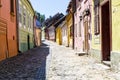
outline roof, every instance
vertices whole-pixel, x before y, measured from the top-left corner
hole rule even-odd
[[[36,19],[35,22],[35,24],[37,28],[41,28],[42,27],[40,22],[38,22],[40,21]]]
[[[66,16],[64,16],[58,20],[54,25],[56,27],[58,27],[59,23],[60,24],[65,20]]]
[[[27,0],[31,7],[34,12],[34,16],[35,14],[35,12],[33,7],[30,1],[31,0]]]
[[[46,20],[45,24],[46,26],[46,28],[48,28],[53,24],[57,22],[58,20],[64,16],[62,13],[58,13],[56,14],[52,17]]]

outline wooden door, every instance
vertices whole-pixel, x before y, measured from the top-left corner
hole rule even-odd
[[[6,59],[8,57],[7,50],[7,24],[5,20],[0,18],[0,61]]]
[[[85,21],[84,24],[84,51],[88,53],[89,47],[89,46],[88,39],[89,41],[88,34],[88,21]]]
[[[110,56],[111,46],[110,47],[111,43],[111,37],[110,33],[111,35],[110,28],[110,16],[109,5],[109,1],[107,2],[103,5],[101,7],[101,15],[102,19],[101,22],[102,32],[101,30],[102,34],[102,59],[105,61],[109,61],[110,60]]]

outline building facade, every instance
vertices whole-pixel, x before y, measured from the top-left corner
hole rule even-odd
[[[92,31],[92,42],[91,55],[96,58],[96,60],[100,62],[103,61],[101,62],[106,61],[110,61],[110,53],[112,49],[111,42],[112,37],[111,36],[111,26],[112,28],[111,23],[111,9],[110,5],[111,5],[109,0],[100,0],[102,1],[97,0],[93,2],[94,7],[93,8],[93,12],[92,16],[93,14],[92,19],[93,17],[92,21],[93,22],[92,25],[93,23]]]
[[[75,49],[77,52],[78,53],[84,53],[82,52],[88,53],[91,47],[91,37],[92,39],[91,34],[91,26],[92,26],[91,22],[92,24],[91,19],[91,15],[92,11],[91,13],[92,7],[92,0],[76,0],[76,9],[74,15],[74,33],[75,31],[74,36],[74,41]]]
[[[34,18],[34,11],[29,0],[18,0],[18,37],[19,47],[19,51],[22,52],[26,51],[34,47],[34,41],[33,32],[33,28],[34,24],[33,26],[34,21],[33,16]]]
[[[17,31],[16,22],[16,0],[0,0],[0,41],[1,39],[0,44],[0,60],[3,60],[7,58],[12,57],[16,55],[17,55],[18,52],[17,47],[17,37],[16,32],[17,34],[16,29]]]
[[[56,41],[56,35],[55,28],[54,24],[61,18],[64,16],[62,13],[58,13],[56,14],[52,17],[49,19],[48,18],[48,22],[46,19],[45,23],[46,27],[45,29],[45,33],[46,39],[53,41]]]
[[[119,29],[120,31],[120,25],[119,27],[120,23],[120,18],[118,18],[118,17],[120,13],[120,7],[119,3],[120,5],[120,0],[111,0],[110,3],[112,10],[110,15],[112,15],[112,19],[110,20],[112,20],[112,24],[110,25],[112,25],[111,29],[112,29],[111,33],[112,33],[111,37],[112,35],[112,38],[111,42],[112,40],[112,44],[111,47],[112,45],[111,56],[111,65],[112,69],[116,71],[120,71],[120,40],[119,42],[120,38],[120,34]]]
[[[55,28],[53,24],[48,28],[47,28],[49,36],[49,40],[54,41],[55,41]]]
[[[62,33],[60,25],[58,25],[58,27],[56,29],[56,41],[60,46],[62,43]]]
[[[119,31],[119,27],[120,19],[116,17],[118,17],[120,13],[120,6],[117,4],[120,4],[119,0],[100,0],[102,1],[97,0],[97,1],[93,3],[94,7],[93,9],[93,13],[95,14],[93,17],[94,21],[93,19],[93,24],[94,26],[92,30],[93,37],[92,41],[91,56],[93,56],[97,61],[102,62],[106,64],[106,62],[110,64],[107,65],[111,66],[112,69],[116,71],[120,71],[120,55],[119,51],[120,53],[120,48],[119,44],[120,44],[119,40],[120,38]]]
[[[67,27],[68,31],[67,29],[68,35],[68,46],[72,48],[73,48],[74,44],[73,46],[73,37],[74,39],[73,32],[73,28],[74,30],[73,25],[73,15],[72,17],[73,13],[72,4],[72,0],[69,2],[69,4],[66,11],[67,12],[66,19],[65,18],[67,26],[68,28]]]
[[[54,25],[55,26],[56,38],[56,42],[60,45],[62,45],[62,33],[63,21],[65,20],[65,16],[64,16],[58,20]]]
[[[67,33],[68,29],[67,24],[66,25],[66,20],[64,20],[61,25],[62,35],[62,45],[66,46],[67,48],[68,46],[68,38],[67,40],[68,36],[68,31]]]
[[[34,38],[35,46],[40,46],[42,42],[41,43],[42,33],[41,24],[37,19],[35,15],[34,20]]]
[[[68,31],[67,29],[68,35],[68,46],[72,48],[73,48],[73,28],[72,19],[72,15],[73,14],[69,13],[68,14],[66,17],[67,26],[68,28],[67,27]]]

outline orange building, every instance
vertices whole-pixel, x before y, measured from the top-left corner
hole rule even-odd
[[[0,61],[10,57],[12,57],[16,55],[17,55],[17,35],[15,34],[17,34],[16,30],[17,32],[16,21],[16,1],[18,0],[0,0]]]

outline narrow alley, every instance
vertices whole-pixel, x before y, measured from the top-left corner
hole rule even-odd
[[[120,0],[0,0],[0,80],[120,80],[120,30],[120,18],[118,18],[120,15]]]
[[[4,60],[5,61],[0,62],[0,80],[118,80],[120,79],[119,76],[111,71],[110,68],[100,63],[95,62],[95,60],[87,55],[79,56],[75,54],[75,51],[70,48],[64,47],[65,46],[60,46],[53,42],[48,41],[44,41],[41,47],[38,47],[30,50],[26,52],[15,57]]]

